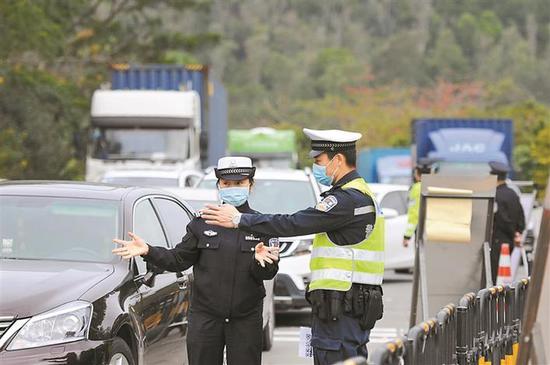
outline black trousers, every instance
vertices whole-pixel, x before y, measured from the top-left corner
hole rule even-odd
[[[313,349],[314,365],[330,365],[347,359],[352,357],[361,356],[367,358],[368,354],[366,344],[369,342],[370,330],[362,330],[359,324],[359,319],[343,315],[336,321],[326,320],[320,320],[317,316],[313,315],[312,322],[312,338],[311,342]]]
[[[223,318],[215,317],[202,312],[192,311],[189,316],[189,329],[187,339],[188,356],[190,365],[222,365],[224,348],[226,347],[227,365],[261,365],[262,345],[262,306],[260,305],[252,314],[241,318],[230,318],[228,322]]]

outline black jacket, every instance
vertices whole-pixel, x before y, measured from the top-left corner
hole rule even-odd
[[[277,263],[262,268],[254,258],[254,248],[260,241],[267,245],[271,237],[254,235],[238,229],[230,229],[206,224],[202,218],[197,217],[188,224],[187,233],[176,247],[172,249],[150,246],[148,254],[144,256],[144,260],[160,268],[170,271],[183,271],[193,266],[194,281],[192,291],[191,309],[222,318],[243,317],[258,309],[266,292],[262,281],[272,279],[278,271]],[[258,214],[246,203],[237,209],[242,213]]]
[[[513,245],[515,232],[522,233],[525,228],[525,222],[524,213],[518,195],[510,188],[505,184],[497,185],[495,198],[496,210],[494,217],[493,236],[493,242],[498,243],[507,243]]]

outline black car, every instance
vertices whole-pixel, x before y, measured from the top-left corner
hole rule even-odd
[[[0,364],[186,364],[186,338],[188,310],[190,302],[192,274],[189,270],[179,273],[161,272],[157,269],[148,267],[141,258],[125,260],[113,255],[111,251],[115,246],[111,239],[118,237],[129,239],[126,232],[133,231],[153,244],[173,247],[184,236],[187,223],[194,217],[191,208],[167,192],[148,188],[126,187],[67,182],[3,182],[0,188]]]

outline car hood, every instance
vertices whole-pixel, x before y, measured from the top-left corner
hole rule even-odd
[[[107,264],[84,262],[76,262],[45,260],[3,259],[0,266],[0,291],[1,295],[0,306],[0,316],[9,316],[26,317],[35,315],[54,308],[60,305],[77,299],[92,287],[113,273],[114,269],[112,264]]]

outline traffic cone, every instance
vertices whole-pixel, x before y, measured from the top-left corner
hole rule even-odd
[[[496,285],[506,285],[512,282],[511,268],[510,245],[504,242],[501,246],[501,251],[499,261],[498,273],[497,276]]]

